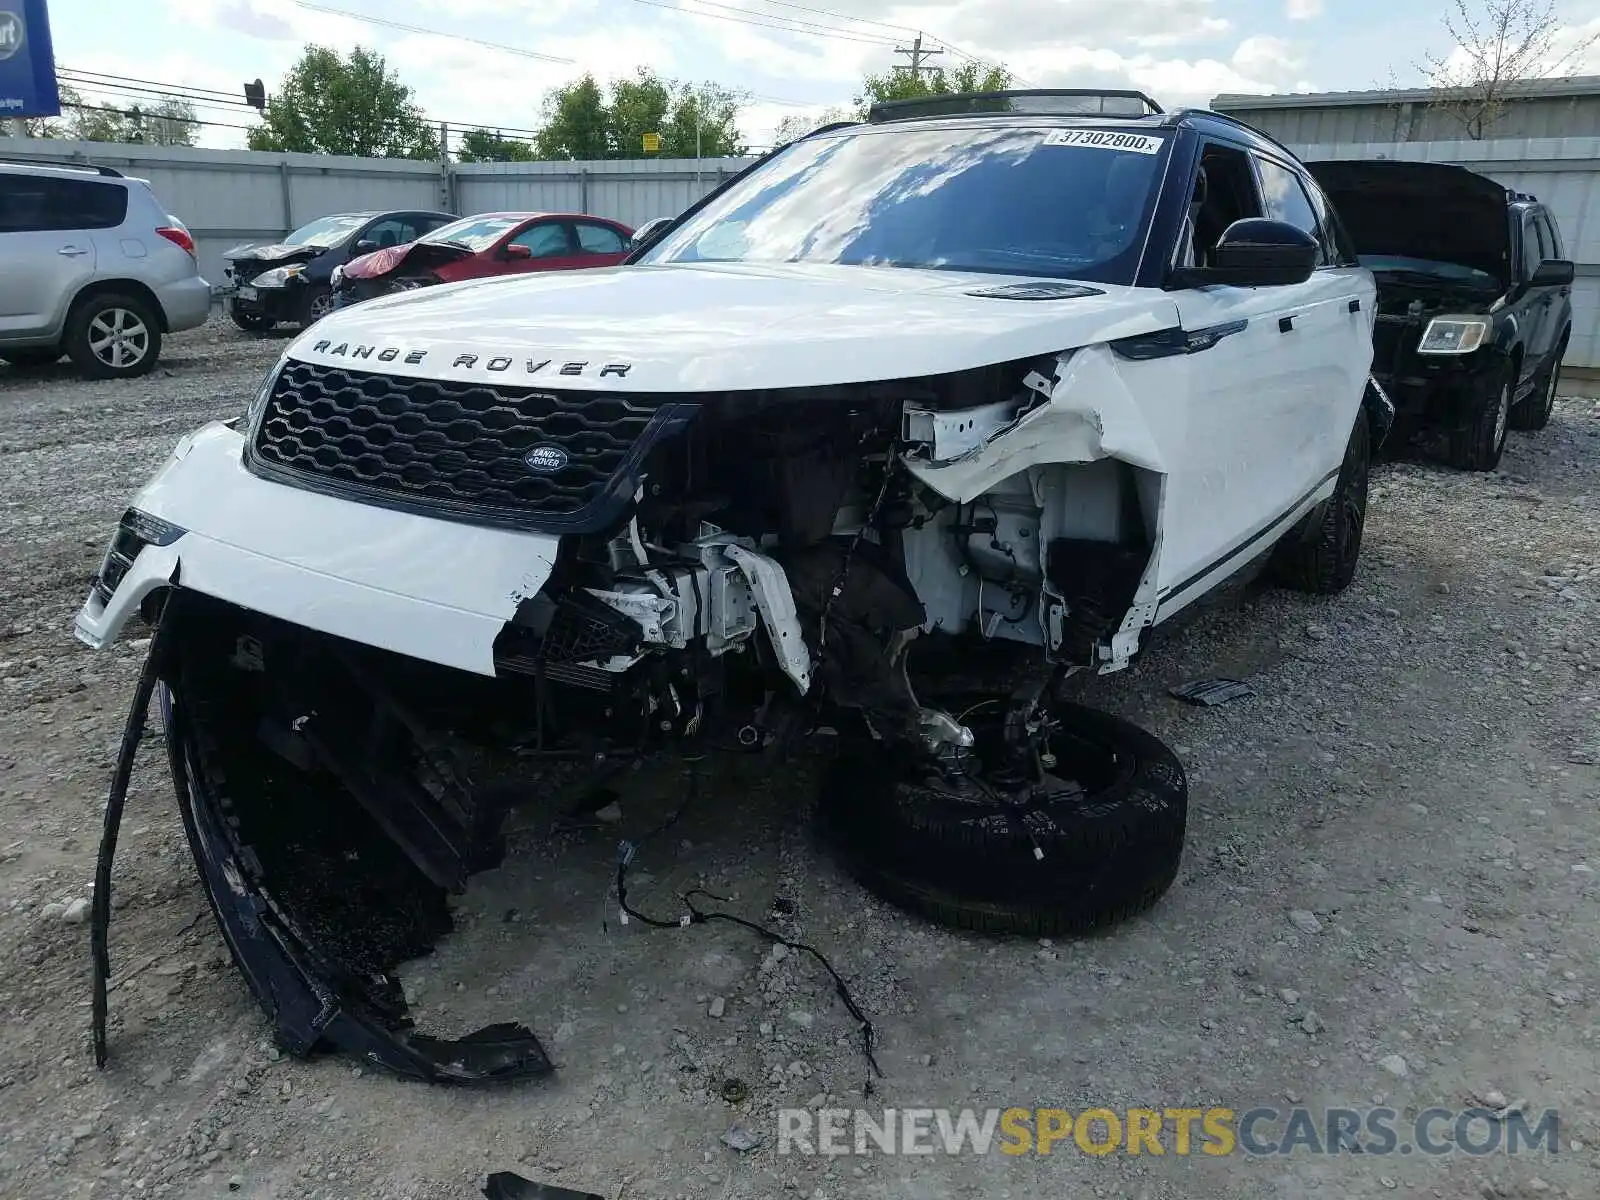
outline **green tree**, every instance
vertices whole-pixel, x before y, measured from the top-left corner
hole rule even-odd
[[[535,142],[537,158],[544,160],[593,160],[608,157],[608,113],[603,92],[592,75],[587,73],[579,79],[546,95],[544,102],[544,124]]]
[[[413,89],[403,84],[381,55],[357,45],[344,60],[334,49],[309,45],[271,98],[260,124],[248,133],[249,148],[259,150],[420,159],[436,157],[439,152],[437,135],[414,100]]]
[[[126,107],[74,101],[66,135],[80,140],[96,142],[169,146],[191,146],[195,144],[200,126],[193,107],[188,101],[172,98],[166,98],[147,105],[137,104]]]
[[[613,80],[607,114],[609,157],[634,158],[645,156],[641,140],[645,133],[663,133],[662,156],[667,156],[664,125],[673,100],[671,85],[646,68],[639,68],[634,78]]]
[[[526,141],[503,136],[497,132],[493,133],[483,130],[470,130],[463,135],[457,157],[462,163],[487,162],[517,162],[534,160],[536,156],[535,148]]]
[[[658,130],[662,135],[661,157],[692,158],[698,154],[706,158],[743,156],[747,151],[738,128],[737,119],[742,97],[718,85],[707,83],[696,87],[678,82],[673,87],[673,101],[664,125]]]
[[[695,85],[662,77],[643,67],[632,76],[612,82],[608,96],[590,74],[547,94],[544,104],[544,125],[535,143],[536,157],[543,159],[591,159],[695,156],[697,126],[702,157],[738,156],[745,152],[736,122],[742,96],[713,84]],[[660,151],[648,154],[643,148],[643,135],[656,132],[662,137]]]
[[[955,69],[938,68],[914,74],[908,67],[898,66],[882,74],[866,76],[863,81],[863,94],[856,98],[860,116],[864,119],[872,104],[885,101],[968,93],[1002,91],[1010,87],[1013,76],[1006,67],[968,62]]]

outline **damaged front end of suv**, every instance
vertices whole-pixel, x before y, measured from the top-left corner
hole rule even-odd
[[[1217,342],[1187,335],[1168,295],[1135,284],[1167,168],[1169,131],[1094,133],[1002,117],[893,131],[865,128],[804,140],[721,189],[625,268],[442,286],[337,312],[293,343],[266,376],[245,417],[190,434],[127,510],[76,625],[80,639],[103,646],[139,613],[157,625],[145,686],[161,697],[171,763],[190,841],[233,955],[292,1051],[332,1045],[411,1077],[468,1082],[548,1070],[533,1033],[507,1024],[449,1042],[415,1032],[393,972],[449,930],[446,899],[505,853],[500,829],[511,808],[545,805],[615,765],[702,746],[761,749],[822,720],[847,728],[914,773],[994,795],[1025,794],[1056,770],[1034,688],[1003,697],[1004,763],[979,762],[966,716],[918,697],[908,662],[928,636],[1007,642],[1032,651],[1041,673],[1124,668],[1151,627],[1281,537],[1321,520],[1334,475],[1261,498],[1249,538],[1230,545],[1203,508],[1240,495],[1219,470],[1173,471],[1192,439],[1184,358]],[[102,868],[107,877],[121,800],[114,795]],[[992,246],[976,229],[1007,230],[1014,244]],[[1359,373],[1342,414],[1348,424],[1360,404]],[[949,177],[909,185],[942,160]],[[1062,211],[1122,216],[1067,223]]]

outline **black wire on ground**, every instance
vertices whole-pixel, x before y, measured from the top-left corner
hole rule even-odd
[[[631,907],[626,899],[626,872],[640,846],[676,824],[699,793],[698,759],[692,759],[683,798],[676,810],[659,825],[635,841],[624,840],[619,843],[616,884],[619,906],[626,920],[633,919],[650,928],[674,929],[721,920],[748,929],[771,942],[812,956],[831,977],[837,995],[852,1017],[859,1023],[864,1057],[868,1066],[862,1093],[870,1097],[874,1092],[873,1076],[882,1077],[883,1073],[875,1057],[876,1032],[873,1025],[850,991],[844,979],[821,951],[810,945],[790,940],[767,927],[731,913],[698,909],[692,898],[702,896],[721,904],[728,900],[698,887],[681,895],[687,912],[676,920],[654,918]]]
[[[148,711],[166,656],[166,611],[156,626],[125,723],[124,730],[105,811],[101,843],[97,855],[90,931],[92,963],[92,1033],[96,1066],[103,1069],[107,1061],[107,996],[110,971],[108,943],[112,884],[112,867],[136,754],[146,730]]]

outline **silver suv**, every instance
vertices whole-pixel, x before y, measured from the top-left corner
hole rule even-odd
[[[199,274],[193,239],[183,223],[166,212],[146,181],[127,177],[110,167],[0,160],[0,344],[0,358],[18,367],[50,363],[67,353],[82,373],[93,378],[125,377],[149,372],[159,357],[162,335],[203,325],[210,310],[210,287]]]

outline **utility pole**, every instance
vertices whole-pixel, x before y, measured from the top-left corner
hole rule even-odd
[[[906,55],[910,58],[909,69],[914,78],[920,78],[920,73],[923,68],[923,60],[945,53],[942,49],[923,50],[922,45],[922,36],[919,31],[911,48],[896,47],[894,53],[898,55]]]

